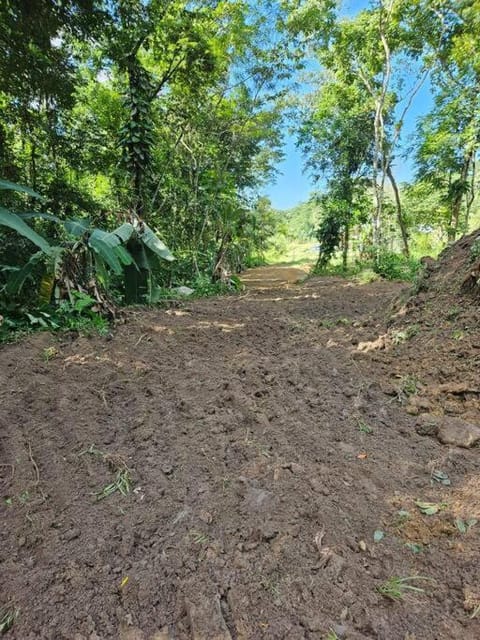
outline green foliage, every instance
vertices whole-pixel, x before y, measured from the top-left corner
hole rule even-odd
[[[413,281],[415,278],[420,268],[420,262],[413,258],[407,258],[403,255],[391,252],[383,251],[375,259],[373,265],[375,273],[388,280],[396,280]]]
[[[404,599],[409,593],[424,593],[424,589],[415,585],[415,581],[429,581],[430,579],[423,576],[414,575],[414,576],[401,577],[393,576],[384,583],[377,587],[377,591],[382,595],[389,599],[396,601]]]
[[[81,294],[90,289],[96,292],[96,302],[101,308],[102,302],[99,292],[99,287],[107,288],[109,280],[107,269],[117,276],[125,275],[124,282],[126,302],[141,302],[149,292],[149,285],[142,289],[138,283],[143,279],[148,282],[157,259],[173,261],[175,257],[148,225],[136,217],[130,222],[125,222],[111,232],[92,227],[88,220],[62,220],[54,215],[42,213],[16,214],[0,207],[0,224],[14,230],[42,250],[34,254],[22,268],[14,268],[3,289],[10,296],[20,292],[25,282],[34,272],[38,264],[43,262],[44,272],[39,285],[39,304],[49,304],[53,294],[57,302],[67,299],[72,303],[74,294]],[[66,236],[60,244],[52,245],[42,236],[37,233],[25,222],[24,218],[39,218],[59,225]],[[9,183],[8,189],[13,189],[17,186]],[[17,187],[17,191],[26,191],[21,187]],[[110,312],[107,305],[102,305]]]
[[[471,248],[470,249],[470,261],[473,262],[480,259],[480,238],[477,238],[472,244]]]

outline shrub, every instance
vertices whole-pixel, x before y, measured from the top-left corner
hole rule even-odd
[[[375,272],[382,277],[388,280],[396,280],[413,281],[418,272],[420,267],[420,263],[417,259],[409,258],[397,253],[387,251],[383,251],[375,258],[373,266]]]

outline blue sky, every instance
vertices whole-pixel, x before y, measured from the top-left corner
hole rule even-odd
[[[284,149],[285,159],[276,167],[279,173],[275,183],[270,184],[264,189],[264,193],[271,199],[274,208],[281,209],[287,209],[307,200],[309,195],[316,187],[313,181],[304,169],[304,161],[302,155],[295,145],[295,137],[286,132]],[[431,91],[428,82],[416,96],[414,101],[405,119],[404,127],[402,135],[402,143],[405,147],[414,132],[417,118],[430,110],[432,103]],[[394,169],[398,181],[406,181],[412,177],[413,167],[411,160],[397,157]],[[367,0],[346,0],[343,4],[342,14],[347,15],[353,15],[370,4]]]

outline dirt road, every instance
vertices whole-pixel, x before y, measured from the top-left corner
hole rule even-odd
[[[478,461],[478,452],[445,448],[434,439],[416,435],[415,418],[405,412],[394,353],[361,347],[383,335],[390,303],[404,285],[380,282],[362,286],[332,277],[286,287],[252,288],[237,296],[188,302],[182,308],[132,313],[128,323],[118,328],[113,339],[65,339],[42,334],[0,350],[1,601],[16,618],[6,637],[18,640],[289,640],[345,638],[349,640],[473,640],[480,637],[480,622],[467,610],[466,597],[478,587],[478,535],[474,527],[464,535],[453,526],[452,513],[442,505],[434,516],[421,515],[415,500],[452,505]],[[395,578],[412,579],[402,583],[419,589],[394,602]],[[448,473],[452,486],[431,481],[434,468]]]

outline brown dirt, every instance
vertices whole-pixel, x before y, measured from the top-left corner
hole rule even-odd
[[[432,401],[422,390],[446,382],[473,381],[480,348],[478,329],[468,328],[468,342],[452,338],[446,345],[443,330],[426,334],[419,314],[420,332],[394,345],[391,332],[403,330],[406,315],[387,329],[394,299],[406,289],[403,284],[378,282],[363,286],[333,277],[265,289],[261,282],[239,296],[187,302],[183,308],[132,313],[111,339],[59,339],[44,333],[0,350],[1,602],[20,611],[8,637],[20,640],[186,640],[327,639],[331,630],[347,640],[473,640],[480,637],[480,615],[472,619],[479,596],[479,524],[462,535],[453,524],[463,505],[478,506],[478,451],[446,447],[415,432],[416,417],[401,389],[405,376],[419,376],[423,386],[420,394],[437,412],[445,400]],[[376,591],[389,577],[425,575],[424,591],[394,603]],[[124,496],[117,492],[97,502],[95,494],[129,468],[133,491]],[[422,516],[415,500],[443,504],[437,515]],[[432,471],[440,469],[450,475],[451,487],[432,481]],[[477,411],[470,394],[464,393],[462,411]],[[374,531],[382,530],[386,537],[374,543]]]

